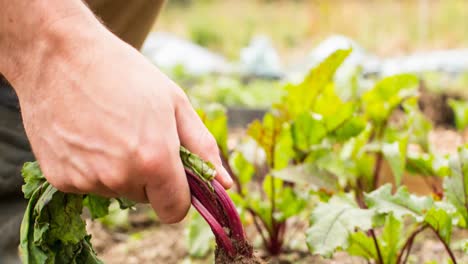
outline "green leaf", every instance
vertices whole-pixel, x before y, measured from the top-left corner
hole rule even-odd
[[[122,230],[126,230],[130,228],[129,214],[129,210],[124,210],[121,208],[121,204],[117,201],[112,201],[108,209],[108,214],[105,216],[99,219],[99,220],[103,225],[109,229],[114,230],[118,229]]]
[[[405,171],[406,163],[406,157],[408,142],[408,136],[399,139],[399,140],[392,143],[384,143],[382,147],[382,151],[385,158],[389,163],[389,164],[394,176],[396,185],[399,186],[401,183],[402,178]]]
[[[267,229],[271,230],[272,226],[271,217],[271,209],[272,211],[271,203],[267,200],[258,196],[249,196],[251,197],[247,197],[247,199],[246,203],[247,203],[249,208],[253,210],[255,214],[259,216],[265,224]]]
[[[457,129],[461,131],[465,129],[468,125],[468,103],[465,101],[450,99],[448,103],[454,112],[455,116],[455,122]]]
[[[274,163],[274,156],[276,144],[279,135],[282,129],[282,122],[271,113],[267,113],[264,117],[262,122],[256,120],[252,122],[249,126],[247,130],[247,134],[254,139],[257,143],[265,152],[269,166],[272,167],[271,165]]]
[[[412,151],[407,151],[407,157],[406,170],[411,173],[418,174],[424,176],[433,176],[442,177],[451,174],[450,170],[449,161],[449,156],[442,156],[431,153],[423,153]]]
[[[431,208],[427,213],[425,217],[424,221],[432,227],[439,235],[444,241],[446,244],[450,244],[451,237],[452,233],[452,219],[450,215],[443,209]]]
[[[273,196],[273,191],[274,189],[275,198],[278,198],[281,191],[283,185],[283,181],[281,179],[272,177],[271,175],[268,175],[264,178],[263,183],[263,190],[269,199],[271,199]]]
[[[312,109],[317,97],[333,80],[336,71],[350,53],[350,49],[346,50],[337,50],[316,67],[311,70],[301,83],[296,85],[290,84],[286,86],[287,93],[280,106],[277,106],[280,110],[285,111],[287,116],[293,118],[302,113]]]
[[[311,146],[318,144],[327,134],[327,130],[322,120],[322,116],[310,114],[311,113],[303,113],[296,118],[292,124],[291,131],[292,136],[295,148],[305,153],[309,153]]]
[[[294,149],[294,145],[292,136],[291,127],[289,124],[284,124],[277,138],[274,151],[274,167],[271,169],[279,170],[277,169],[282,169],[288,166],[295,157],[297,152]]]
[[[430,154],[426,153],[421,153],[412,151],[408,151],[407,156],[406,170],[411,173],[418,174],[424,176],[435,176],[436,174],[433,168],[433,166],[434,156]]]
[[[26,163],[25,163],[22,169],[22,173],[25,183],[22,187],[22,190],[26,199],[30,199],[32,195],[35,190],[37,190],[42,183],[45,182],[45,179],[39,167],[39,166],[38,162],[28,162]]]
[[[340,127],[344,123],[351,118],[356,109],[356,105],[351,102],[345,103],[339,98],[335,92],[335,86],[331,83],[318,95],[312,111],[317,114],[323,117],[324,122],[325,126],[328,131],[332,131]]]
[[[417,221],[422,221],[424,215],[429,209],[433,207],[434,203],[433,199],[429,197],[419,197],[409,193],[407,187],[403,186],[399,188],[393,196],[392,193],[392,187],[390,184],[386,184],[374,191],[365,195],[365,201],[369,208],[375,210],[380,214],[387,214],[392,213],[399,221],[405,216],[413,216]]]
[[[288,182],[311,185],[317,189],[324,189],[329,191],[333,191],[337,190],[338,186],[338,181],[336,177],[329,171],[325,169],[318,168],[314,163],[303,163],[303,164],[291,166],[281,170],[275,171],[271,174],[276,178],[278,178]]]
[[[232,169],[239,179],[241,185],[245,185],[245,184],[249,183],[255,173],[255,168],[250,162],[246,160],[243,154],[239,152],[236,152],[231,155],[230,162]]]
[[[364,107],[366,112],[371,119],[378,124],[381,124],[387,120],[395,108],[405,99],[416,95],[419,82],[416,76],[409,74],[401,74],[393,76],[387,77],[379,81],[374,88],[364,94],[362,98]]]
[[[107,215],[109,211],[110,199],[95,195],[91,194],[90,195],[86,195],[86,196],[83,201],[83,205],[87,207],[89,209],[92,219],[95,219],[103,217]]]
[[[306,200],[295,192],[293,188],[288,187],[284,187],[280,192],[275,202],[276,210],[274,217],[277,222],[281,222],[285,221],[291,217],[300,214],[306,206],[307,204]]]
[[[226,109],[222,105],[218,104],[211,104],[203,109],[205,110],[197,110],[198,113],[205,125],[214,137],[215,138],[220,149],[223,155],[227,157],[228,155],[228,147],[227,143],[228,137],[228,124],[227,120]]]
[[[365,119],[361,116],[353,116],[347,120],[340,126],[335,129],[332,134],[335,138],[337,141],[342,142],[346,141],[352,138],[353,137],[358,136],[366,127],[366,123]]]
[[[21,236],[20,249],[20,255],[23,263],[36,264],[70,263],[75,264],[81,263],[88,264],[101,264],[92,248],[86,233],[85,222],[81,218],[83,199],[83,195],[71,194],[66,194],[59,191],[45,181],[37,163],[26,163],[22,171],[25,182],[23,188],[25,195],[29,198],[28,205],[21,225],[20,238]]]
[[[468,225],[468,150],[465,146],[458,149],[458,157],[451,158],[450,163],[451,175],[445,178],[444,183],[444,194],[448,201],[454,205],[458,212],[462,216],[464,223],[461,225],[465,227]]]
[[[466,240],[461,241],[461,248],[465,254],[468,254],[468,239],[464,239]]]
[[[349,234],[349,246],[346,251],[351,255],[354,256],[359,256],[364,258],[368,260],[377,259],[378,259],[378,256],[373,239],[372,238],[361,231]]]
[[[385,263],[396,263],[397,258],[399,250],[402,245],[403,224],[400,220],[393,216],[393,214],[389,214],[386,218],[386,222],[383,229],[381,237],[379,240],[379,246],[381,250],[381,253]]]
[[[123,197],[119,197],[115,199],[118,201],[118,202],[120,209],[124,210],[126,209],[133,208],[136,204],[137,203],[127,198]]]
[[[311,218],[311,227],[306,231],[307,241],[310,251],[314,254],[319,254],[325,257],[330,257],[336,249],[346,249],[349,245],[349,236],[357,229],[365,231],[369,230],[372,226],[374,213],[372,210],[365,209],[361,209],[349,198],[335,196],[330,199],[328,203],[322,203],[317,206],[312,213]]]
[[[409,142],[417,144],[422,147],[424,151],[429,151],[429,140],[428,136],[433,127],[431,121],[420,111],[418,99],[414,97],[407,100],[403,103],[403,107],[405,112],[407,116],[406,125],[408,127],[409,137]]]
[[[215,177],[216,173],[215,168],[213,164],[209,162],[205,162],[201,157],[191,152],[187,149],[181,146],[179,151],[182,162],[185,168],[190,170],[202,180],[212,189],[210,182]]]
[[[192,214],[192,216],[188,226],[187,233],[186,231],[187,236],[188,252],[191,257],[200,258],[204,257],[213,249],[214,245],[214,236],[209,226],[203,218],[197,213]]]

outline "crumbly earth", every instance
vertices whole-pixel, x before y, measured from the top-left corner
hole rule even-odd
[[[248,257],[240,255],[233,258],[226,254],[226,252],[222,250],[216,250],[215,255],[215,264],[265,264],[266,262],[259,258],[254,255],[252,257]]]
[[[217,248],[216,247],[215,254],[215,264],[251,264],[262,264],[267,263],[258,257],[253,254],[252,255],[253,250],[252,246],[247,242],[248,243],[235,244],[235,246],[238,250],[238,252],[245,252],[245,254],[248,254],[252,256],[245,256],[241,254],[233,258],[226,253],[223,249]]]

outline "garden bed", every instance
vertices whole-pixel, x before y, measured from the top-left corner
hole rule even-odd
[[[164,225],[155,220],[150,208],[145,206],[141,206],[135,211],[130,213],[128,226],[123,229],[109,228],[97,221],[88,221],[88,228],[93,236],[92,241],[104,263],[149,264],[207,263],[211,263],[211,259],[207,258],[197,259],[191,259],[191,262],[183,262],[184,260],[188,261],[188,249],[185,236],[187,220],[175,225]],[[305,247],[305,238],[304,233],[307,227],[307,223],[294,218],[291,224],[294,228],[293,235],[288,241],[290,248],[286,249],[285,253],[276,258],[269,258],[261,249],[256,248],[257,255],[262,256],[272,264],[299,264],[312,263],[323,264],[327,263],[354,264],[366,264],[366,260],[356,257],[352,257],[345,253],[336,253],[332,259],[327,259],[317,256],[312,256]],[[416,263],[424,263],[431,260],[440,263],[447,259],[446,253],[443,247],[431,232],[425,232],[416,241],[411,258]],[[430,138],[431,144],[437,151],[444,153],[454,153],[463,140],[468,141],[468,135],[463,136],[452,129],[440,127],[431,132]],[[411,192],[422,194],[429,194],[432,190],[432,183],[440,187],[440,182],[429,182],[422,177],[412,175],[404,178],[404,184],[408,186]],[[383,182],[389,182],[391,175],[390,169],[386,164],[383,169]],[[453,241],[468,236],[468,230],[457,230]],[[252,241],[259,241],[252,225],[247,231]],[[229,138],[234,144],[242,135],[243,131],[238,130]],[[468,263],[468,256],[464,256],[460,251],[456,251],[461,263]]]

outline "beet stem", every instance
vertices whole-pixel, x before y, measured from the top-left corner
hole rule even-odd
[[[197,198],[192,195],[192,204],[207,222],[211,228],[213,233],[214,233],[219,246],[222,248],[232,257],[236,256],[236,251],[231,241],[225,232],[223,228],[219,223]]]
[[[213,180],[211,183],[226,213],[234,239],[240,242],[245,242],[246,238],[242,223],[241,222],[240,217],[234,204],[225,190],[217,180]]]

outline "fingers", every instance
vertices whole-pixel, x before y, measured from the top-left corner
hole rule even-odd
[[[101,182],[99,177],[94,176],[79,170],[74,165],[68,165],[69,169],[67,173],[63,173],[63,170],[59,170],[47,169],[52,167],[48,166],[44,166],[44,174],[50,184],[60,191],[66,193],[85,194],[89,194],[91,193],[105,197],[109,197],[109,198],[119,196],[115,192],[110,189]]]
[[[186,98],[184,94],[176,110],[177,128],[181,144],[192,152],[200,156],[204,159],[214,164],[217,172],[216,179],[226,188],[230,188],[233,183],[232,179],[229,174],[223,166],[219,153],[219,149],[215,139],[203,123]]]
[[[174,124],[173,130],[169,128],[164,134],[171,138],[164,139],[155,147],[146,148],[140,155],[140,169],[144,177],[147,177],[144,190],[150,203],[160,219],[164,223],[175,223],[181,221],[187,213],[191,204],[189,187],[179,154],[179,142],[177,138],[177,132]]]

